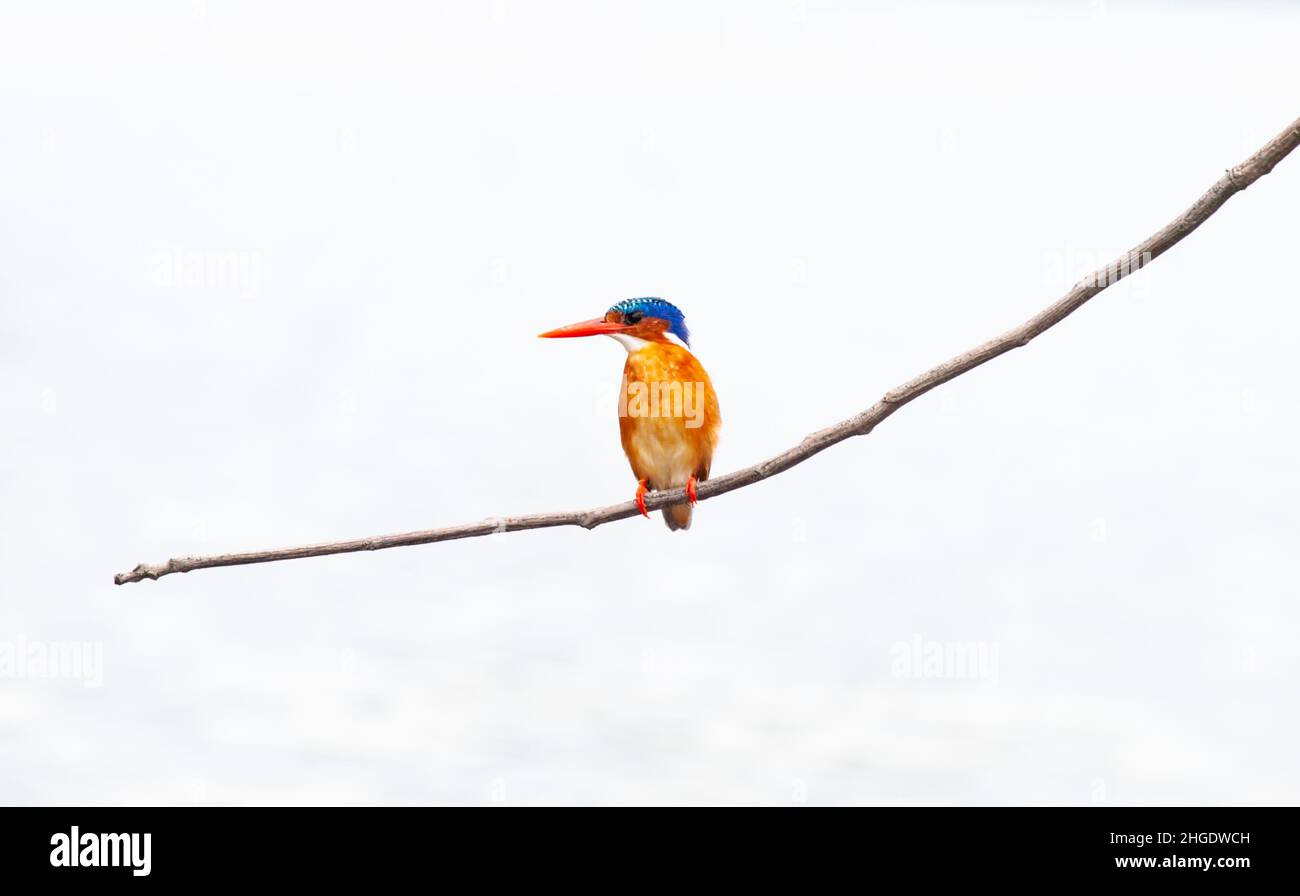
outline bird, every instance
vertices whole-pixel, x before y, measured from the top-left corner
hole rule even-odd
[[[663,507],[662,516],[671,531],[690,529],[698,484],[707,480],[721,425],[718,401],[709,376],[690,349],[690,335],[682,311],[666,300],[652,296],[622,300],[608,309],[604,316],[541,333],[540,338],[564,338],[606,335],[618,341],[627,351],[619,400],[619,424],[622,447],[638,483],[634,499],[642,515],[649,518],[644,499],[648,492],[685,487],[689,502]]]

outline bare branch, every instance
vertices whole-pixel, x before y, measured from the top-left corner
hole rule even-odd
[[[1020,326],[939,365],[889,392],[870,408],[845,421],[807,436],[800,444],[761,463],[700,483],[697,492],[698,500],[707,500],[785,471],[850,436],[866,435],[896,410],[926,392],[1010,350],[1022,346],[1065,318],[1101,291],[1158,257],[1202,224],[1232,196],[1269,172],[1300,143],[1300,118],[1243,163],[1231,169],[1182,214],[1138,246],[1075,285],[1065,296]],[[504,532],[575,525],[588,529],[639,514],[634,501],[600,508],[489,519],[481,522],[430,530],[283,549],[200,557],[179,557],[157,565],[142,564],[113,578],[117,585],[205,568],[238,565],[425,544]],[[651,510],[686,501],[685,488],[647,494],[645,504]]]

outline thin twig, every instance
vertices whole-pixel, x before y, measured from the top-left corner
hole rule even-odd
[[[886,394],[872,407],[845,421],[807,436],[799,445],[758,464],[700,483],[697,500],[707,500],[785,471],[829,447],[851,437],[867,434],[896,410],[926,392],[1010,350],[1020,347],[1065,318],[1101,291],[1158,257],[1202,224],[1232,196],[1266,174],[1300,143],[1300,118],[1243,163],[1231,169],[1181,215],[1125,255],[1076,284],[1065,296],[1015,329],[939,365]],[[203,568],[239,565],[415,545],[515,531],[573,525],[588,529],[639,514],[634,501],[594,509],[489,519],[481,522],[417,532],[282,549],[201,557],[179,557],[158,565],[140,564],[132,572],[115,575],[114,582],[119,585]],[[647,494],[645,504],[651,510],[686,501],[685,488]]]

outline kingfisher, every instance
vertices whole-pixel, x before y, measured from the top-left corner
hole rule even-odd
[[[609,308],[603,317],[577,323],[540,334],[543,339],[608,335],[620,343],[627,351],[619,402],[619,424],[622,446],[638,484],[634,498],[643,516],[650,517],[644,501],[646,493],[685,486],[689,502],[664,507],[662,515],[670,531],[689,529],[698,484],[708,478],[721,423],[717,399],[708,374],[689,349],[690,337],[682,311],[662,298],[646,297],[623,300]]]

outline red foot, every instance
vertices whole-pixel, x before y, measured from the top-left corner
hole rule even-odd
[[[647,492],[647,480],[642,479],[638,482],[638,486],[635,497],[635,500],[642,515],[649,518],[644,499]]]
[[[696,489],[697,485],[697,479],[695,475],[690,476],[686,485],[686,494],[692,506],[697,503],[697,493]]]

